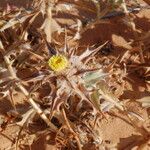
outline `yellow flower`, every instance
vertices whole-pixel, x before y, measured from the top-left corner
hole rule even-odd
[[[65,69],[68,65],[68,61],[66,57],[61,55],[53,55],[48,61],[48,63],[50,67],[53,71],[61,71]]]

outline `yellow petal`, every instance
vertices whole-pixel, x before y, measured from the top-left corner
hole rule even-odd
[[[62,55],[53,55],[48,61],[48,63],[50,67],[53,71],[61,71],[65,69],[68,65],[68,61],[66,57]]]

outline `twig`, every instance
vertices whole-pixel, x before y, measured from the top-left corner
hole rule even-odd
[[[81,144],[79,138],[70,125],[69,121],[68,120],[64,109],[63,107],[62,112],[63,116],[67,126],[70,131],[74,136],[75,140],[76,139],[79,150],[82,150]]]
[[[35,114],[34,109],[30,109],[30,110],[26,112],[22,120],[23,121],[21,121],[17,123],[15,123],[21,127],[18,133],[17,140],[16,138],[15,150],[18,150],[18,146],[20,137],[22,132],[28,121],[32,116],[34,112]]]

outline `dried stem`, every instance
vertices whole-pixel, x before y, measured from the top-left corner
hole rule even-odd
[[[76,139],[79,150],[83,150],[82,149],[79,137],[77,135],[72,128],[67,118],[64,108],[63,107],[62,112],[63,116],[67,126],[70,131],[74,136],[75,140]]]

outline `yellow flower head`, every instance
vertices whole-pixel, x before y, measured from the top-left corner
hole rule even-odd
[[[48,61],[48,63],[50,67],[53,71],[61,71],[65,69],[68,65],[68,61],[66,57],[61,55],[53,55]]]

